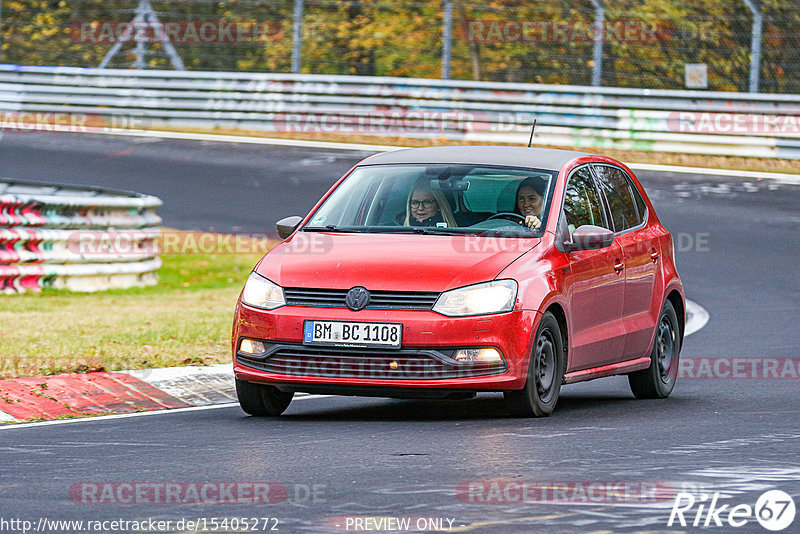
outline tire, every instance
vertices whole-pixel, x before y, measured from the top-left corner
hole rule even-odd
[[[237,396],[241,407],[248,415],[263,417],[264,416],[279,416],[287,409],[295,393],[288,393],[280,391],[276,387],[267,385],[248,382],[237,379],[235,379]]]
[[[555,408],[563,380],[565,366],[564,357],[564,349],[559,324],[552,313],[546,312],[543,316],[537,331],[529,363],[526,384],[522,390],[504,392],[504,399],[508,410],[514,417],[542,417],[549,416]]]
[[[643,399],[652,399],[667,398],[674,388],[679,368],[679,358],[681,347],[681,326],[678,321],[677,315],[671,302],[667,301],[662,309],[656,329],[656,333],[651,354],[651,365],[646,369],[630,373],[628,377],[631,390],[636,398]]]

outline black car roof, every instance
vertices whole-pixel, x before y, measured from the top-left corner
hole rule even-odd
[[[591,155],[589,153],[565,150],[506,146],[443,146],[438,147],[412,148],[386,152],[371,156],[361,163],[365,165],[392,164],[461,164],[496,165],[553,170],[558,170],[567,162],[577,157]]]

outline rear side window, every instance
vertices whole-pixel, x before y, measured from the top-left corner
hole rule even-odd
[[[614,226],[615,231],[619,232],[637,226],[642,222],[644,213],[639,214],[628,177],[622,170],[615,167],[604,165],[593,165],[599,186],[608,202]]]
[[[598,194],[588,167],[582,167],[571,175],[565,192],[564,213],[570,232],[582,225],[593,225],[610,229],[606,221]]]

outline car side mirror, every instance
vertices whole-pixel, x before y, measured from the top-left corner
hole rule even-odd
[[[607,247],[613,243],[614,235],[612,231],[605,228],[592,225],[582,225],[572,232],[571,242],[565,242],[564,247],[566,252],[585,250],[599,249]]]
[[[285,239],[291,235],[296,229],[299,225],[302,222],[303,218],[298,216],[290,216],[280,220],[276,223],[276,227],[278,235],[283,239]]]

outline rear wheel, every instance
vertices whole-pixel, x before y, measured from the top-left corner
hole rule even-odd
[[[667,398],[673,389],[676,381],[679,366],[680,342],[680,327],[677,315],[671,302],[667,301],[662,310],[657,327],[654,345],[651,355],[651,363],[649,368],[628,374],[630,388],[636,398],[645,399]]]
[[[236,378],[235,382],[237,395],[241,408],[250,415],[255,416],[277,416],[283,413],[288,407],[293,397],[294,393],[288,393],[280,391],[276,387],[268,385],[242,381]]]
[[[555,318],[550,312],[546,312],[543,316],[536,335],[534,346],[529,363],[527,380],[524,389],[517,391],[508,391],[504,393],[505,401],[508,410],[514,417],[540,417],[549,416],[555,408],[559,395],[564,373],[564,355],[563,344],[559,324]]]

